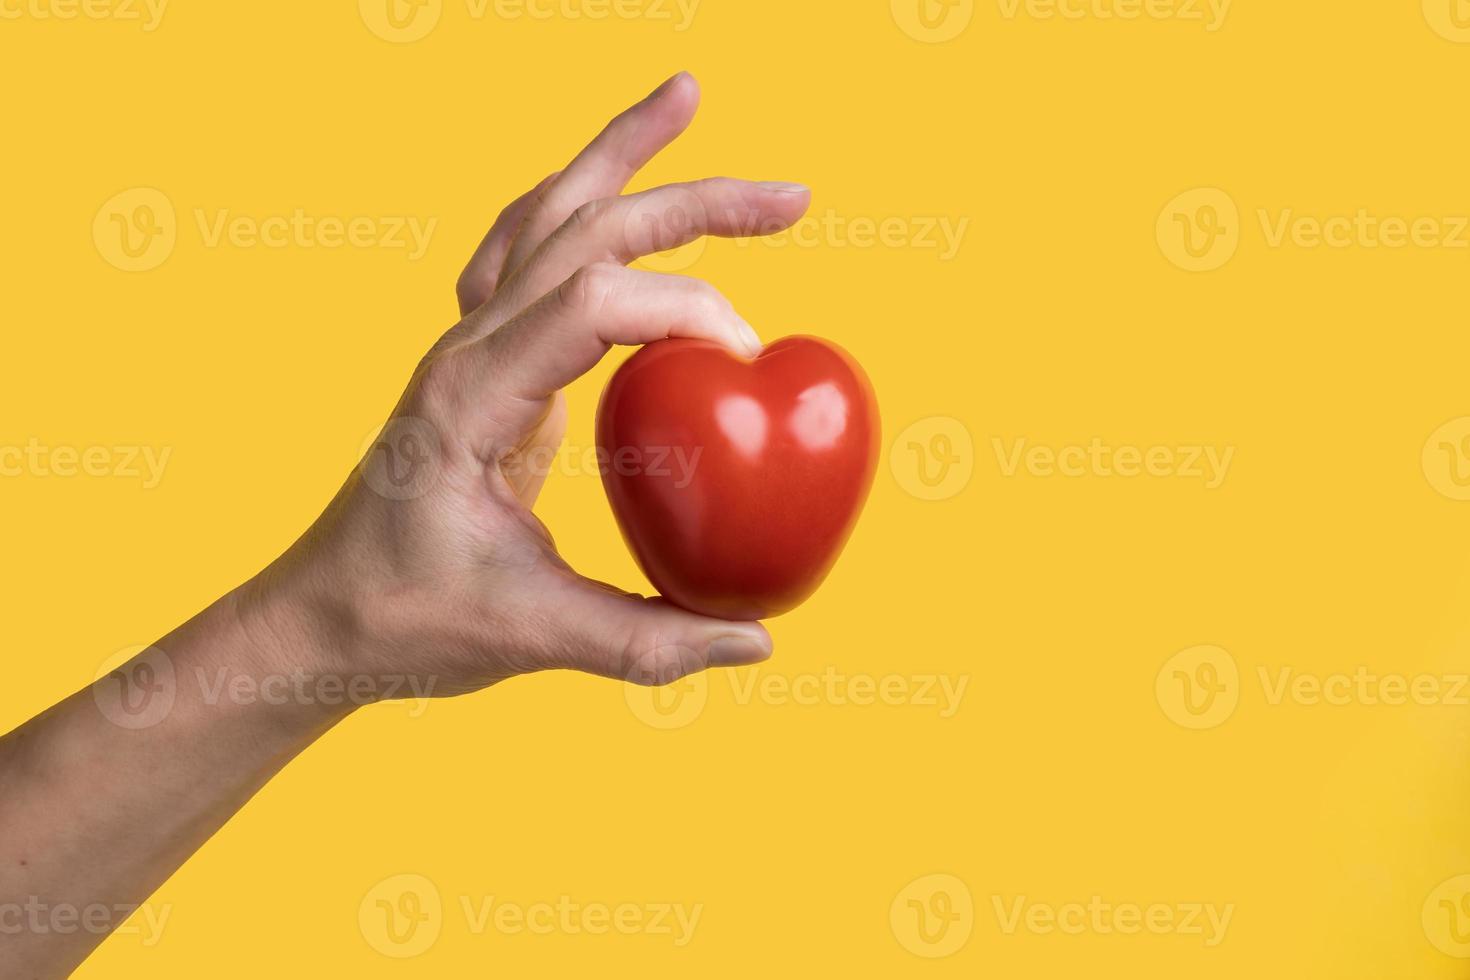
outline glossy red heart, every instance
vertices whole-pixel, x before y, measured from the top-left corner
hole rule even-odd
[[[768,345],[756,359],[744,359],[713,343],[690,339],[665,340],[641,348],[618,369],[605,389],[598,409],[597,432],[605,489],[625,539],[648,578],[664,597],[692,611],[727,619],[758,619],[789,611],[810,596],[826,577],[851,533],[870,488],[879,452],[880,422],[872,387],[857,362],[838,346],[815,337],[792,336]]]

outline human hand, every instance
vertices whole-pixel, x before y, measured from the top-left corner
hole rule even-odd
[[[776,231],[793,223],[810,203],[805,188],[716,179],[617,196],[639,167],[688,125],[699,98],[694,80],[681,74],[622,115],[564,169],[505,210],[458,281],[463,318],[426,354],[372,449],[318,521],[272,566],[94,683],[0,739],[0,902],[43,901],[51,908],[124,909],[142,901],[292,757],[368,699],[465,693],[519,673],[569,667],[642,683],[665,683],[702,667],[754,663],[770,655],[770,637],[759,624],[710,619],[581,578],[559,557],[548,532],[531,513],[544,475],[526,461],[559,444],[567,415],[558,390],[588,370],[615,344],[641,344],[668,336],[699,337],[751,356],[760,348],[755,335],[713,288],[697,280],[628,270],[626,262],[700,237]],[[100,929],[31,931],[6,939],[0,975],[65,976],[117,922]]]
[[[639,169],[689,125],[700,97],[693,77],[680,73],[618,117],[566,167],[504,209],[457,282],[462,318],[423,359],[377,442],[320,519],[284,556],[234,595],[242,614],[260,638],[298,669],[309,655],[311,673],[351,675],[404,675],[433,680],[433,694],[461,694],[525,672],[566,667],[645,684],[667,683],[705,667],[750,664],[769,657],[772,641],[761,624],[713,620],[578,576],[560,557],[547,530],[531,512],[546,473],[525,461],[550,455],[564,435],[567,408],[559,390],[595,365],[614,344],[639,345],[672,336],[704,338],[751,357],[761,348],[754,332],[713,287],[696,279],[627,269],[629,261],[712,234],[726,237],[772,233],[790,226],[805,212],[811,196],[804,186],[716,178],[618,196]]]

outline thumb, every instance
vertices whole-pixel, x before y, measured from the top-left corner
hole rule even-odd
[[[642,685],[665,685],[707,668],[750,665],[770,658],[773,640],[760,623],[728,621],[701,616],[676,607],[661,598],[643,598],[581,577],[567,584],[565,594],[557,597],[558,620],[569,634],[564,651],[568,661],[561,665]]]

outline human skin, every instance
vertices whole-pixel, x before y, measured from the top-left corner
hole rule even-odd
[[[618,117],[566,167],[505,208],[456,284],[462,318],[419,363],[380,440],[313,526],[279,559],[133,659],[0,739],[0,978],[64,976],[293,757],[361,705],[392,696],[464,694],[518,674],[570,668],[641,684],[665,684],[704,667],[753,664],[771,656],[771,638],[760,624],[707,618],[580,577],[558,556],[549,532],[531,512],[546,472],[528,464],[560,443],[567,415],[560,389],[595,365],[615,345],[638,345],[671,336],[706,338],[749,357],[760,349],[754,333],[715,289],[697,280],[628,269],[627,262],[706,235],[773,234],[793,224],[809,206],[809,192],[798,185],[717,178],[621,195],[637,170],[688,126],[698,105],[698,85],[682,72]]]

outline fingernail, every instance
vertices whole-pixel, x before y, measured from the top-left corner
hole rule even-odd
[[[808,193],[811,189],[805,185],[797,183],[776,181],[767,181],[765,182],[760,182],[759,186],[767,190],[779,193],[792,194]]]
[[[689,74],[687,71],[682,71],[667,79],[658,86],[647,96],[645,101],[656,98],[665,92],[682,78]]]
[[[718,637],[711,642],[707,651],[707,659],[710,666],[735,666],[748,665],[764,661],[770,657],[771,649],[768,643],[750,635],[734,634]]]
[[[761,351],[763,346],[757,334],[749,323],[742,320],[736,327],[741,339],[752,356],[758,355]]]

